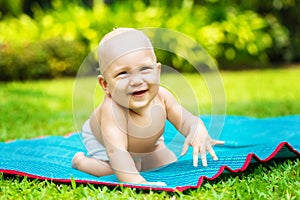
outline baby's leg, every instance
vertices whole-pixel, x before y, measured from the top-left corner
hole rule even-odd
[[[172,151],[167,148],[163,141],[156,146],[156,147],[153,152],[150,153],[142,158],[142,171],[146,171],[152,169],[164,166],[177,161],[177,157],[176,156]]]
[[[100,160],[94,158],[86,157],[83,152],[79,152],[75,154],[72,161],[72,167],[79,170],[95,176],[103,176],[113,174],[113,171],[109,163],[104,161]]]

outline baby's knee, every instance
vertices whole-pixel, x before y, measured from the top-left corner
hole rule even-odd
[[[86,158],[86,157],[83,152],[77,152],[73,157],[72,162],[72,166],[74,169],[78,169],[80,168],[80,164],[82,161],[82,160]]]

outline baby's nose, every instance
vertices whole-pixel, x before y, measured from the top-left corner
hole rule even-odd
[[[143,81],[141,75],[137,74],[136,75],[132,75],[130,81],[130,85],[134,86],[137,85],[141,84]]]

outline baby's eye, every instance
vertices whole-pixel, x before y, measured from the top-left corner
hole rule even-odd
[[[150,70],[152,68],[148,66],[143,66],[142,68],[141,66],[141,71]]]
[[[122,77],[128,74],[126,71],[122,71],[118,73],[117,73],[116,77]]]

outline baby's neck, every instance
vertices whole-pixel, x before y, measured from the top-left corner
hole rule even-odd
[[[150,104],[147,106],[142,108],[136,109],[127,109],[129,110],[129,114],[132,116],[137,116],[144,117],[149,115],[150,114],[151,104]]]

